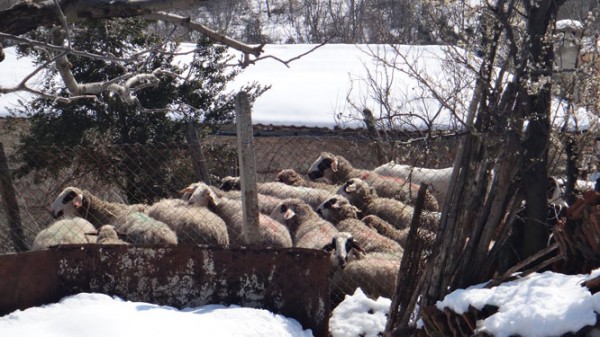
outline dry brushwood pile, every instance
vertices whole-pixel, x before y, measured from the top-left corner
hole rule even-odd
[[[566,211],[567,216],[560,219],[553,229],[552,239],[547,249],[521,262],[510,271],[514,272],[519,271],[519,278],[537,271],[549,270],[570,275],[579,274],[586,274],[600,266],[600,193],[595,191],[587,191]],[[430,306],[423,309],[422,316],[427,336],[491,336],[487,333],[476,331],[477,321],[486,319],[498,311],[498,307],[488,305],[479,310],[471,306],[467,312],[459,314],[447,308],[441,310],[434,306]],[[600,276],[584,282],[582,286],[587,287],[592,294],[600,292]],[[587,326],[578,331],[568,333],[562,336],[584,336],[593,328],[600,329],[600,319],[595,327]],[[492,279],[486,286],[491,288],[501,283],[515,278],[514,274],[509,278]]]

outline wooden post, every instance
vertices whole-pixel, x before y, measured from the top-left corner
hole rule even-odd
[[[27,251],[28,248],[25,242],[25,238],[20,218],[18,204],[16,198],[16,194],[11,177],[7,159],[5,155],[2,142],[0,144],[0,194],[4,202],[4,206],[8,222],[10,235],[14,247],[17,252]]]
[[[210,184],[210,176],[208,172],[208,168],[206,166],[206,161],[200,145],[197,132],[195,123],[192,121],[188,121],[186,128],[186,139],[190,147],[192,159],[193,164],[196,175],[199,179],[207,184]]]
[[[240,172],[240,179],[242,195],[244,239],[249,242],[248,238],[249,234],[247,228],[256,228],[259,220],[258,202],[256,182],[256,165],[254,153],[253,132],[251,113],[251,108],[247,93],[242,91],[236,95],[235,102],[236,117],[237,139],[238,153]]]

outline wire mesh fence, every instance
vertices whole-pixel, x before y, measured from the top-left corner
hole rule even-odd
[[[210,136],[201,143],[202,163],[210,174],[201,182],[188,144],[118,145],[76,146],[67,148],[41,147],[35,149],[39,162],[33,163],[37,170],[26,171],[17,151],[8,154],[20,219],[20,234],[16,236],[5,207],[0,208],[0,254],[17,251],[15,240],[28,249],[45,249],[53,245],[73,243],[122,244],[187,244],[226,247],[303,247],[331,251],[332,270],[337,270],[331,280],[336,300],[360,287],[368,294],[391,297],[408,233],[408,228],[414,209],[410,203],[417,195],[407,196],[398,194],[412,182],[404,179],[396,195],[381,196],[382,192],[362,190],[373,195],[353,195],[361,180],[371,180],[375,168],[384,164],[374,149],[375,144],[355,134],[351,137],[307,137],[291,136],[255,138],[255,148],[259,217],[259,223],[250,228],[243,228],[242,194],[236,181],[239,168],[235,136]],[[456,139],[439,139],[438,143],[411,142],[385,146],[390,158],[400,159],[415,165],[443,168],[451,166]],[[422,214],[420,237],[424,242],[432,242],[439,209],[425,209]],[[328,178],[330,171],[343,171],[341,162],[334,168],[320,157],[324,152],[345,158],[355,171],[345,178]],[[389,177],[380,180],[384,189],[398,184],[399,179]],[[329,172],[319,177],[307,173],[316,168]],[[353,234],[351,240],[338,232]],[[346,181],[353,177],[354,186]],[[362,176],[351,176],[360,171]],[[427,244],[421,250],[427,253]]]

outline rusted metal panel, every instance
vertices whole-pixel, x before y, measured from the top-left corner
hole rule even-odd
[[[60,298],[56,292],[58,281],[58,277],[54,254],[49,251],[38,251],[4,255],[0,256],[0,315],[4,315],[18,309],[25,309],[32,306],[36,306],[54,302]]]
[[[22,294],[39,286],[33,299],[26,300],[36,306],[40,301],[48,299],[48,303],[62,297],[81,292],[98,292],[119,296],[132,301],[142,301],[181,308],[213,304],[235,304],[246,307],[263,308],[298,320],[304,328],[311,329],[315,336],[327,336],[329,312],[328,257],[321,251],[302,249],[211,249],[192,246],[171,246],[80,245],[74,246],[62,246],[42,252],[34,252],[0,257],[0,274],[17,270],[18,274],[5,281],[0,278],[0,293],[4,294],[16,283],[29,276],[36,281],[21,283],[20,287]],[[22,296],[2,302],[1,310],[6,313],[16,309],[17,301],[24,301]],[[35,273],[40,267],[40,261],[46,261],[44,274],[53,273],[54,277],[46,278]],[[28,264],[18,268],[12,264],[24,262]]]

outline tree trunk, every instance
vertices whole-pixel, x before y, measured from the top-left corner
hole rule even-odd
[[[194,169],[197,179],[201,180],[207,184],[210,184],[210,176],[209,171],[206,165],[206,159],[203,153],[200,143],[195,123],[191,121],[188,121],[186,127],[186,132],[185,134],[186,140],[190,147],[190,151],[193,165]]]
[[[0,143],[0,195],[4,201],[4,208],[7,216],[7,220],[9,228],[9,233],[14,247],[17,252],[28,251],[19,213],[19,208],[16,197],[16,192],[14,188],[7,160],[2,143]]]

